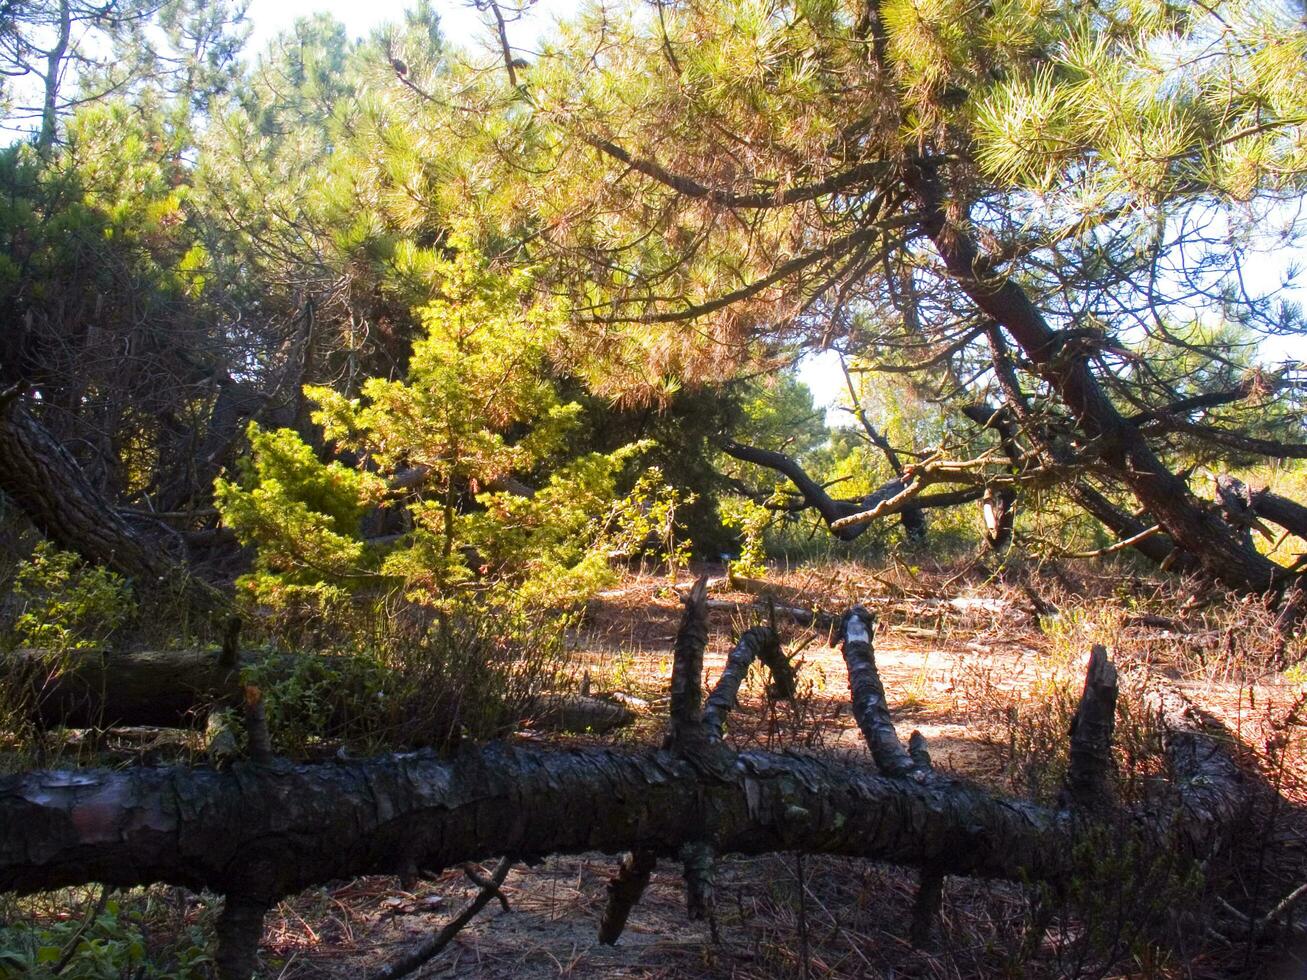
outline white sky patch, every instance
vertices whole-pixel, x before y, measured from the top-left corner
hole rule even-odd
[[[347,0],[252,0],[247,17],[253,28],[247,48],[247,56],[260,52],[273,37],[292,26],[297,19],[327,12],[344,24],[349,35],[354,38],[365,37],[374,29],[388,23],[401,21],[406,10],[415,5],[411,0],[369,0],[365,3]],[[434,0],[433,5],[440,18],[441,31],[452,45],[472,49],[485,46],[492,39],[490,14],[478,11],[472,4],[451,0]],[[533,49],[539,38],[550,30],[558,19],[568,17],[580,9],[580,0],[537,0],[520,18],[508,24],[509,40],[514,48]],[[513,4],[503,4],[503,9],[508,17]]]

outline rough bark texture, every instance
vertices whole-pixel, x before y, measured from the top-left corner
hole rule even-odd
[[[1216,498],[1226,520],[1251,542],[1249,531],[1263,519],[1271,521],[1299,537],[1307,537],[1307,507],[1287,498],[1273,493],[1266,487],[1253,487],[1226,473],[1216,476]]]
[[[907,183],[923,213],[922,228],[956,282],[984,314],[994,319],[1015,341],[1036,372],[1048,382],[1072,414],[1085,436],[1097,443],[1101,464],[1119,478],[1182,549],[1196,556],[1205,571],[1217,580],[1241,591],[1264,591],[1284,578],[1284,570],[1246,545],[1217,515],[1197,502],[1184,482],[1162,463],[1137,426],[1120,414],[1093,373],[1085,355],[1064,347],[1065,338],[1052,328],[1015,279],[984,277],[984,257],[969,234],[948,216],[945,192],[936,174],[920,163],[907,170]]]
[[[658,857],[677,857],[685,864],[691,912],[710,914],[713,864],[719,854],[806,851],[871,859],[922,868],[923,884],[912,933],[928,933],[946,874],[1065,882],[1085,815],[1076,809],[1052,809],[998,797],[931,771],[924,741],[915,733],[907,753],[897,739],[871,653],[872,617],[860,608],[846,616],[844,644],[855,713],[882,775],[847,761],[730,749],[698,712],[704,616],[702,579],[692,591],[678,643],[670,747],[661,751],[545,750],[494,744],[443,758],[429,751],[315,765],[246,761],[223,771],[195,768],[31,772],[0,780],[0,891],[27,893],[93,881],[124,887],[160,882],[226,894],[229,908],[219,923],[221,976],[226,980],[247,978],[261,910],[279,898],[325,881],[376,873],[406,874],[504,854],[523,860],[563,853],[633,851],[613,884],[601,936],[614,940]],[[1202,857],[1218,844],[1246,800],[1238,769],[1180,696],[1161,684],[1148,694],[1166,729],[1174,791],[1134,822],[1146,846],[1174,848]]]
[[[119,651],[85,650],[55,654],[45,651],[22,649],[0,657],[0,670],[26,688],[31,719],[41,727],[104,728],[118,726],[197,727],[204,724],[213,707],[238,705],[243,695],[239,677],[241,666],[260,662],[271,681],[294,673],[297,655],[260,656],[249,652],[239,658],[229,658],[224,650]],[[524,709],[524,720],[530,727],[550,731],[605,733],[633,723],[636,714],[628,708],[596,697],[546,692],[531,699]]]
[[[627,853],[620,864],[618,871],[607,883],[608,901],[599,927],[598,942],[607,945],[615,945],[625,928],[630,912],[639,901],[647,887],[657,862],[657,855],[648,849]]]
[[[991,795],[943,776],[929,781],[876,775],[850,762],[788,754],[741,752],[725,774],[708,774],[669,751],[624,752],[612,749],[546,750],[493,744],[444,759],[429,751],[318,765],[239,763],[226,772],[189,768],[33,772],[0,778],[0,891],[27,893],[95,881],[125,887],[165,882],[268,902],[324,881],[414,868],[441,868],[509,852],[526,859],[556,853],[645,851],[675,857],[711,817],[719,853],[755,854],[795,849],[868,858],[983,877],[1054,879],[1066,870],[1071,818],[1065,813]],[[1246,797],[1238,769],[1178,696],[1162,689],[1149,695],[1170,731],[1167,742],[1181,807],[1174,816],[1199,853],[1235,818]]]
[[[861,607],[856,607],[845,616],[843,653],[848,671],[854,716],[879,770],[888,776],[901,776],[916,769],[917,765],[899,740],[891,718],[883,687],[875,667],[872,640],[876,621],[874,615]]]
[[[1006,488],[998,489],[986,488],[982,501],[982,511],[984,522],[986,544],[990,551],[999,552],[1005,551],[1012,542],[1014,526],[1016,495],[1014,491]]]
[[[246,900],[239,896],[227,896],[216,926],[217,946],[215,961],[219,976],[227,980],[248,980],[256,969],[258,947],[263,931],[263,922],[268,906],[264,903]]]
[[[932,870],[922,870],[918,890],[915,898],[910,926],[910,940],[915,948],[923,948],[929,945],[935,922],[941,909],[945,877],[942,873]]]
[[[1228,734],[1214,724],[1210,724],[1180,692],[1160,678],[1148,677],[1145,684],[1144,705],[1159,721],[1170,772],[1167,790],[1174,798],[1158,808],[1151,816],[1156,825],[1179,837],[1184,847],[1192,853],[1204,854],[1222,846],[1229,829],[1239,823],[1251,802],[1244,776],[1228,751]]]
[[[670,719],[668,746],[676,745],[683,751],[695,751],[704,738],[701,729],[702,675],[703,654],[708,638],[706,603],[707,576],[698,579],[684,600],[685,608],[681,624],[676,637],[671,686]]]
[[[795,678],[793,669],[782,653],[778,638],[773,630],[765,627],[753,627],[743,634],[728,656],[726,666],[717,684],[708,698],[703,713],[703,723],[715,737],[722,738],[727,713],[737,705],[738,691],[754,661],[760,659],[767,665],[773,679],[773,691],[779,698],[792,698],[795,691]]]
[[[224,664],[220,650],[190,650],[121,652],[90,650],[53,654],[45,651],[19,650],[0,658],[0,669],[11,678],[18,677],[28,692],[28,703],[34,721],[44,727],[109,727],[117,725],[145,725],[167,727],[191,727],[203,724],[211,707],[219,703],[234,704],[240,699],[239,664]]]
[[[160,881],[268,902],[327,880],[420,867],[442,868],[507,852],[524,858],[591,851],[621,853],[635,848],[674,858],[711,817],[719,853],[755,854],[797,849],[920,865],[937,861],[952,873],[996,877],[1055,877],[1064,866],[1067,823],[1059,813],[945,780],[931,785],[872,774],[860,765],[788,754],[740,752],[727,773],[705,774],[691,762],[667,751],[625,752],[612,749],[544,750],[494,744],[444,759],[428,751],[321,765],[239,763],[226,772],[193,768],[34,772],[0,779],[0,891],[28,893],[92,881],[128,887]]]
[[[1063,795],[1063,802],[1083,808],[1099,807],[1106,803],[1117,697],[1117,671],[1102,645],[1093,645],[1082,696],[1070,727],[1070,758]]]
[[[1117,508],[1108,498],[1084,481],[1077,481],[1070,489],[1070,496],[1093,517],[1118,536],[1119,540],[1135,540],[1132,548],[1152,562],[1176,572],[1198,571],[1198,562],[1191,555],[1178,549],[1168,534],[1157,534],[1146,537],[1140,537],[1150,525]]]
[[[165,543],[133,527],[91,484],[73,457],[27,412],[18,389],[0,392],[0,489],[18,505],[41,532],[55,544],[127,576],[148,587],[176,590],[201,609],[212,610],[223,604],[220,596],[214,589],[192,576],[183,559],[171,558]]]

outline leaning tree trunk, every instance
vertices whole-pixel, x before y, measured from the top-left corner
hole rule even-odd
[[[616,939],[656,860],[673,857],[683,865],[691,914],[710,911],[713,869],[719,855],[801,851],[880,860],[923,869],[923,887],[912,931],[919,935],[936,905],[944,874],[1062,883],[1075,873],[1075,845],[1087,816],[1081,801],[1098,793],[1111,730],[1101,703],[1113,678],[1097,654],[1085,697],[1096,699],[1074,731],[1072,802],[1055,809],[1000,797],[933,771],[924,741],[915,733],[905,752],[894,730],[872,652],[873,616],[857,608],[846,617],[844,648],[856,716],[880,773],[846,760],[733,750],[722,738],[723,721],[754,656],[771,664],[783,693],[793,683],[768,631],[746,632],[702,712],[701,660],[706,634],[702,581],[693,592],[675,648],[670,732],[664,750],[553,750],[494,744],[444,758],[428,751],[322,765],[244,762],[226,771],[196,768],[34,772],[0,779],[0,891],[26,893],[94,881],[125,887],[163,882],[223,893],[227,904],[218,925],[220,971],[225,980],[246,980],[264,911],[280,897],[326,881],[372,873],[410,874],[500,855],[526,860],[554,853],[630,852],[613,882],[602,928],[606,940]],[[1167,746],[1176,783],[1165,807],[1129,822],[1147,846],[1206,854],[1238,814],[1244,790],[1234,766],[1174,700],[1161,705],[1172,732]]]
[[[223,605],[220,593],[191,574],[184,561],[170,558],[165,542],[136,530],[91,484],[76,461],[25,408],[20,387],[0,391],[0,489],[22,509],[38,530],[55,544],[120,573],[147,587],[179,591],[196,607],[211,611]]]
[[[921,226],[961,289],[1012,337],[1038,373],[1061,398],[1086,436],[1100,444],[1102,464],[1124,483],[1179,547],[1196,557],[1210,576],[1241,592],[1262,592],[1288,578],[1285,570],[1246,545],[1216,513],[1198,503],[1184,482],[1158,458],[1137,425],[1120,414],[1091,370],[1086,355],[1065,345],[1065,337],[1052,329],[1021,286],[1013,278],[985,275],[986,260],[968,231],[948,215],[944,191],[937,176],[920,163],[907,169],[907,182],[924,215]]]

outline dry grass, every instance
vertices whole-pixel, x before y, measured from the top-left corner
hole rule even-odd
[[[875,653],[900,732],[923,731],[938,767],[1008,793],[1048,799],[1060,784],[1069,723],[1090,642],[1106,642],[1117,661],[1167,673],[1234,735],[1233,747],[1262,790],[1235,845],[1196,876],[1101,842],[1102,874],[1087,876],[1079,895],[1054,897],[1011,883],[948,879],[936,944],[915,951],[905,939],[916,876],[911,870],[812,856],[781,855],[721,861],[717,910],[720,942],[684,916],[679,868],[662,865],[617,948],[598,947],[594,937],[614,859],[599,855],[553,858],[534,868],[515,868],[505,889],[514,907],[506,914],[493,905],[419,975],[471,977],[686,978],[1129,976],[1170,977],[1296,976],[1276,966],[1289,951],[1208,930],[1227,921],[1217,899],[1258,915],[1307,878],[1307,685],[1275,666],[1266,607],[1131,576],[1010,568],[997,577],[980,568],[911,567],[898,563],[882,569],[842,563],[773,573],[777,601],[838,612],[854,601],[872,602],[881,617]],[[405,891],[395,879],[369,878],[299,895],[269,916],[263,951],[268,977],[327,978],[359,977],[441,923],[474,889],[453,870]],[[617,737],[636,744],[655,744],[661,734],[679,604],[674,582],[634,574],[593,603],[585,625],[571,638],[577,673],[589,673],[592,691],[619,690],[649,702],[638,724]],[[800,696],[791,703],[770,701],[760,669],[752,671],[727,735],[738,746],[867,754],[849,714],[843,660],[823,630],[784,629],[785,647],[800,660]],[[1159,771],[1156,730],[1126,689],[1118,722],[1119,792],[1130,799]],[[753,594],[714,592],[714,597],[739,601],[741,611],[714,613],[706,666],[708,684],[716,680],[735,635],[758,620]]]

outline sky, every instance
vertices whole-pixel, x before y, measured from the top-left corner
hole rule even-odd
[[[246,50],[250,56],[262,50],[274,36],[292,25],[299,18],[326,11],[341,21],[352,36],[361,37],[382,24],[400,20],[405,9],[417,0],[251,0],[247,16],[253,29]],[[456,46],[473,50],[489,45],[493,37],[485,15],[465,0],[433,0],[445,36]],[[536,0],[520,18],[508,25],[510,44],[529,56],[543,34],[548,33],[557,20],[569,17],[579,9],[584,0]],[[845,390],[837,356],[830,354],[809,356],[800,366],[800,377],[812,388],[817,404],[830,408],[839,402]],[[1307,266],[1307,254],[1292,248],[1261,257],[1249,270],[1253,288],[1274,288],[1286,263],[1296,259],[1299,265]],[[1307,337],[1289,340],[1275,339],[1267,342],[1263,355],[1270,362],[1292,357],[1307,364]],[[1307,290],[1300,284],[1292,295],[1307,299]],[[831,422],[840,421],[840,413],[831,412]],[[514,0],[502,4],[507,11]]]
[[[293,24],[296,19],[320,12],[329,13],[344,24],[352,37],[364,36],[374,27],[401,20],[404,11],[416,0],[257,0],[252,0],[247,16],[253,28],[247,51],[257,52],[275,35]],[[566,17],[580,7],[580,0],[536,0],[522,17],[508,26],[510,41],[514,47],[531,48],[539,37],[560,17]],[[433,5],[440,17],[444,34],[458,46],[472,48],[477,46],[477,39],[488,37],[484,17],[472,4],[458,0],[434,0]],[[507,11],[513,6],[510,0],[500,6]]]

